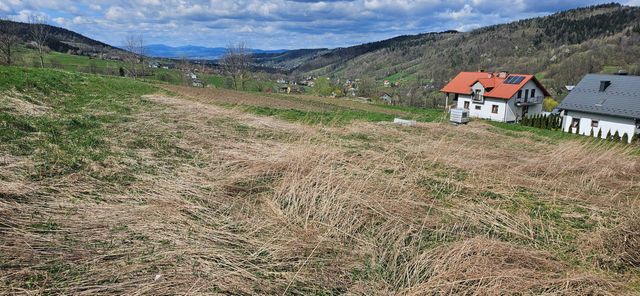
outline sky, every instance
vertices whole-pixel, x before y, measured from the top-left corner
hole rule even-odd
[[[355,45],[402,35],[451,30],[468,31],[479,27],[550,14],[572,8],[611,2],[594,0],[364,0],[328,0],[322,1],[300,0],[126,0],[102,1],[98,0],[0,0],[0,17],[26,22],[31,15],[39,15],[47,18],[50,24],[66,28],[97,40],[113,45],[122,45],[127,35],[143,35],[146,44],[164,44],[172,46],[196,45],[211,47],[223,47],[233,43],[244,42],[248,47],[264,49],[331,48]],[[640,0],[619,0],[624,5],[640,5]]]

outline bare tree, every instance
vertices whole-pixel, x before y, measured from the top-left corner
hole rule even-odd
[[[221,61],[225,73],[231,77],[234,89],[239,90],[243,90],[245,81],[248,78],[251,61],[251,56],[249,51],[242,42],[235,45],[232,44],[227,47],[227,50]]]
[[[190,75],[192,71],[191,63],[189,61],[186,56],[182,56],[179,61],[177,67],[180,71],[182,75],[181,76],[183,83],[188,84],[188,81],[190,81]]]
[[[13,22],[9,20],[0,20],[0,57],[2,57],[3,63],[7,65],[11,65],[14,61],[13,57],[15,53],[14,54],[14,49],[16,45],[20,42],[20,40],[17,34],[17,25]]]
[[[125,47],[124,49],[128,52],[125,56],[125,60],[127,63],[127,70],[129,75],[135,79],[140,76],[144,76],[144,71],[145,51],[144,40],[142,35],[128,35],[125,40]],[[140,71],[138,65],[141,64]]]
[[[42,16],[36,16],[34,15],[29,18],[30,28],[30,36],[33,40],[37,49],[41,67],[44,68],[44,54],[47,52],[48,48],[46,43],[49,37],[51,27],[47,23],[46,17]]]

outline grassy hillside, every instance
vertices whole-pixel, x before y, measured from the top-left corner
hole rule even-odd
[[[405,36],[370,44],[338,49],[319,55],[315,53],[305,62],[294,68],[296,73],[334,76],[353,79],[371,76],[380,82],[385,79],[402,82],[407,88],[397,90],[399,95],[406,97],[412,86],[432,85],[437,89],[442,86],[460,71],[474,71],[482,69],[488,71],[503,70],[514,72],[537,74],[555,96],[562,98],[566,91],[564,86],[576,84],[584,74],[595,72],[616,72],[622,68],[633,74],[640,74],[640,21],[640,8],[623,6],[616,4],[603,5],[566,11],[549,16],[482,28],[467,33],[447,32]],[[436,91],[425,92],[427,96],[437,96]]]
[[[437,115],[436,111],[386,107],[303,96],[272,96],[217,90],[203,94],[191,88],[171,87],[168,92],[142,82],[59,71],[0,67],[0,294],[145,295],[203,294],[224,295],[336,295],[341,294],[400,295],[632,295],[640,293],[639,163],[638,146],[595,143],[580,137],[475,122],[461,127],[427,119],[412,128],[393,125],[383,116],[410,115]],[[317,113],[343,118],[338,114],[352,114],[348,120],[304,120]]]

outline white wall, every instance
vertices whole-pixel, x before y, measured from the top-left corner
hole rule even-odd
[[[497,121],[505,121],[505,113],[507,110],[507,101],[501,99],[497,99],[485,98],[484,103],[482,104],[473,102],[470,96],[460,95],[458,101],[457,108],[464,108],[464,103],[465,101],[469,102],[469,115],[470,117],[486,119]],[[498,105],[498,113],[496,114],[492,113],[492,105]],[[480,110],[475,109],[479,105]]]
[[[593,128],[595,137],[598,133],[602,129],[602,136],[604,139],[610,130],[612,136],[617,130],[621,137],[626,133],[629,137],[631,142],[632,139],[631,134],[635,138],[638,131],[636,130],[635,119],[631,119],[606,115],[595,114],[573,111],[565,111],[565,115],[563,119],[563,131],[568,132],[574,118],[580,118],[579,130],[579,134],[584,135],[590,135],[592,127],[591,125],[593,120],[599,120],[598,128]],[[577,128],[572,128],[571,130],[572,134],[577,132]]]
[[[517,97],[517,93],[509,100],[490,98],[485,98],[484,104],[480,104],[472,102],[472,96],[468,95],[459,95],[458,98],[457,108],[464,108],[464,102],[467,101],[469,102],[470,117],[472,117],[504,122],[514,122],[521,119],[522,111],[522,107],[518,107],[514,104]],[[536,96],[544,96],[542,91],[533,81],[529,81],[522,87],[522,98],[525,98],[525,90],[529,88],[529,97],[531,97],[531,90],[535,88]],[[528,115],[535,115],[543,112],[543,105],[541,104],[529,105]],[[483,86],[478,82],[471,87],[471,91],[480,90],[480,95],[484,95],[485,91]],[[492,114],[492,105],[498,105],[498,114]],[[476,110],[476,106],[480,106],[481,110]]]

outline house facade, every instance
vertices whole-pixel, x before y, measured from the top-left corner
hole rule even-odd
[[[559,107],[563,115],[563,131],[575,133],[573,134],[589,135],[605,137],[609,134],[614,135],[617,131],[620,137],[627,135],[630,142],[640,134],[640,76],[634,76],[597,74],[587,74],[562,102]]]
[[[543,113],[543,101],[549,94],[542,84],[532,75],[519,74],[476,72],[461,72],[440,91],[447,95],[448,102],[452,102],[456,108],[461,108],[469,110],[469,116],[479,118],[503,122],[516,122],[527,116]]]

